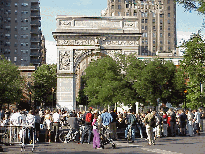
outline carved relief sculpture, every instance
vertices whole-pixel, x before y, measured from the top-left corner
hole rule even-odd
[[[59,70],[70,70],[70,51],[59,51]]]

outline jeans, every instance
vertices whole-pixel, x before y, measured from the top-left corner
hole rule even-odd
[[[135,129],[132,125],[128,125],[128,126],[125,131],[125,138],[127,138],[127,135],[130,128],[131,127],[132,141],[136,140],[135,139]]]
[[[83,144],[85,135],[87,132],[88,136],[88,143],[90,144],[91,137],[92,127],[91,125],[85,125],[85,127],[82,133],[81,145],[82,144]]]
[[[137,125],[138,130],[139,128],[141,138],[143,138],[143,134],[141,126],[138,124]]]

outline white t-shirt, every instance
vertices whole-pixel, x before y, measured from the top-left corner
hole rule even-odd
[[[35,122],[35,116],[31,114],[28,114],[26,118],[27,124],[31,126],[34,126]]]
[[[53,114],[53,122],[60,122],[60,116],[57,112]]]
[[[11,124],[12,125],[17,126],[21,125],[22,117],[20,113],[18,112],[15,113],[14,112],[10,118]]]
[[[195,112],[195,118],[194,119],[196,120],[195,123],[200,123],[200,113],[199,112]]]

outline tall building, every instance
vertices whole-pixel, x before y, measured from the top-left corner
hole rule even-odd
[[[40,8],[40,4],[39,0],[1,0],[0,3],[0,54],[13,63],[17,65],[24,66],[32,65],[36,66],[40,65],[41,49],[41,25]]]
[[[40,58],[41,64],[46,64],[46,51],[47,51],[45,47],[45,39],[44,35],[42,35],[41,40],[41,57]]]
[[[172,52],[176,50],[176,3],[172,0],[108,0],[108,4],[107,9],[102,11],[102,15],[105,16],[134,16],[139,19],[138,20],[138,25],[140,30],[143,34],[143,35],[139,42],[140,47],[139,50],[139,55],[150,55],[152,56],[157,54],[158,53],[168,53]]]

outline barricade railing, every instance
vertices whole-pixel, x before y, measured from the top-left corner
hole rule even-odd
[[[0,126],[0,140],[1,144],[9,145],[20,144],[21,146],[21,152],[24,148],[25,151],[25,145],[28,145],[33,146],[32,151],[33,151],[35,146],[34,145],[35,141],[34,138],[35,134],[34,133],[34,126],[28,125],[3,125],[5,126]]]

